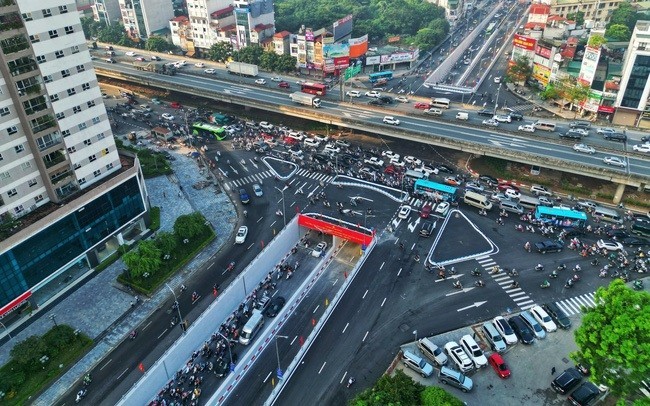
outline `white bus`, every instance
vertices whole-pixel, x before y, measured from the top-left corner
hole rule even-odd
[[[449,109],[450,107],[450,100],[446,98],[433,98],[430,104],[430,107],[444,108]]]
[[[264,324],[264,317],[261,311],[254,309],[252,315],[246,324],[243,328],[239,337],[239,342],[243,345],[248,345]]]

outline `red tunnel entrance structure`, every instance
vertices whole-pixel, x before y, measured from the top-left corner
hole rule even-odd
[[[308,215],[299,214],[298,223],[300,226],[315,230],[338,237],[365,246],[369,246],[374,237],[374,232],[366,233],[352,229],[353,228],[358,228],[361,230],[365,230],[362,228],[349,223],[341,223],[347,225],[347,226],[335,224],[324,219],[329,219],[328,217],[315,218]],[[332,220],[336,221],[336,219],[330,219]]]

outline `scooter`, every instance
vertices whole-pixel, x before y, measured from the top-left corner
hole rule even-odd
[[[137,330],[133,330],[129,335],[129,338],[132,340],[136,338],[137,336]]]
[[[572,279],[568,279],[566,283],[565,284],[564,288],[568,289],[569,288],[573,287],[574,282],[573,281]]]
[[[354,377],[350,377],[347,383],[346,387],[349,388],[355,383],[356,379]]]
[[[544,270],[544,266],[541,264],[537,264],[539,265],[536,265],[534,269],[536,270],[534,271],[542,271]]]
[[[83,389],[79,391],[76,396],[75,403],[79,403],[84,397],[85,399],[86,393],[87,395],[87,390],[85,389]]]
[[[513,277],[519,276],[518,272],[514,269],[513,269],[507,273],[508,276]]]
[[[452,286],[457,289],[463,289],[462,284],[458,281],[457,281],[453,283]]]
[[[482,280],[479,280],[475,281],[475,286],[478,287],[484,287],[485,285],[485,284]]]
[[[556,272],[555,270],[548,276],[551,278],[557,278],[558,276],[557,270]]]
[[[633,284],[633,288],[636,290],[642,290],[644,289],[644,285],[642,281],[640,280],[635,280]]]
[[[549,283],[546,279],[540,286],[542,289],[549,288],[551,286],[550,281]]]
[[[472,276],[479,276],[480,278],[481,274],[481,271],[477,268],[471,271],[471,273]]]

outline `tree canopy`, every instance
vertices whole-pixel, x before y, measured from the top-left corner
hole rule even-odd
[[[165,38],[157,36],[153,36],[148,38],[145,44],[145,49],[149,51],[160,52],[164,52],[176,50],[177,48],[176,46],[166,40]]]
[[[615,24],[609,26],[606,30],[605,37],[609,38],[615,41],[620,41],[622,42],[629,41],[631,37],[631,32],[629,28],[625,25],[621,24]]]
[[[633,31],[637,21],[640,19],[640,15],[637,12],[636,8],[629,2],[624,1],[620,2],[618,8],[611,13],[610,20],[608,24],[607,23],[607,28],[610,28],[611,26],[621,24],[626,26],[631,32]]]
[[[621,280],[616,279],[607,287],[600,287],[595,294],[594,302],[600,305],[586,310],[581,325],[575,332],[575,341],[579,350],[571,355],[573,359],[590,365],[593,379],[597,384],[606,384],[615,395],[628,397],[640,388],[640,381],[650,376],[650,294],[644,291],[635,291],[626,286]]]
[[[524,56],[516,58],[515,64],[509,67],[506,74],[506,80],[512,83],[525,83],[532,73],[532,69],[530,59]]]

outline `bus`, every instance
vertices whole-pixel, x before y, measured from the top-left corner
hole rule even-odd
[[[644,217],[635,217],[634,221],[631,227],[631,232],[640,236],[646,237],[650,237],[650,218]]]
[[[224,140],[227,136],[227,133],[223,127],[205,123],[199,122],[195,122],[192,126],[192,131],[194,135],[213,137],[217,140],[220,141]]]
[[[326,94],[327,86],[323,84],[317,83],[306,82],[301,84],[301,91],[305,93],[312,94],[320,96],[325,96]]]
[[[430,107],[445,108],[447,109],[451,107],[450,106],[451,101],[449,99],[445,98],[433,98],[430,104]]]
[[[457,188],[447,185],[442,184],[424,179],[419,179],[415,181],[414,189],[414,193],[417,194],[426,195],[436,200],[454,201],[456,198],[456,194]]]
[[[493,22],[489,24],[486,30],[486,34],[489,35],[493,32],[495,27],[496,27],[496,23]]]
[[[374,83],[382,79],[384,83],[389,80],[393,79],[393,72],[391,71],[380,71],[382,72],[378,72],[369,74],[369,79],[371,83]]]
[[[539,205],[535,210],[535,218],[540,221],[561,227],[582,227],[586,225],[587,215],[583,212],[560,207],[551,207]]]

